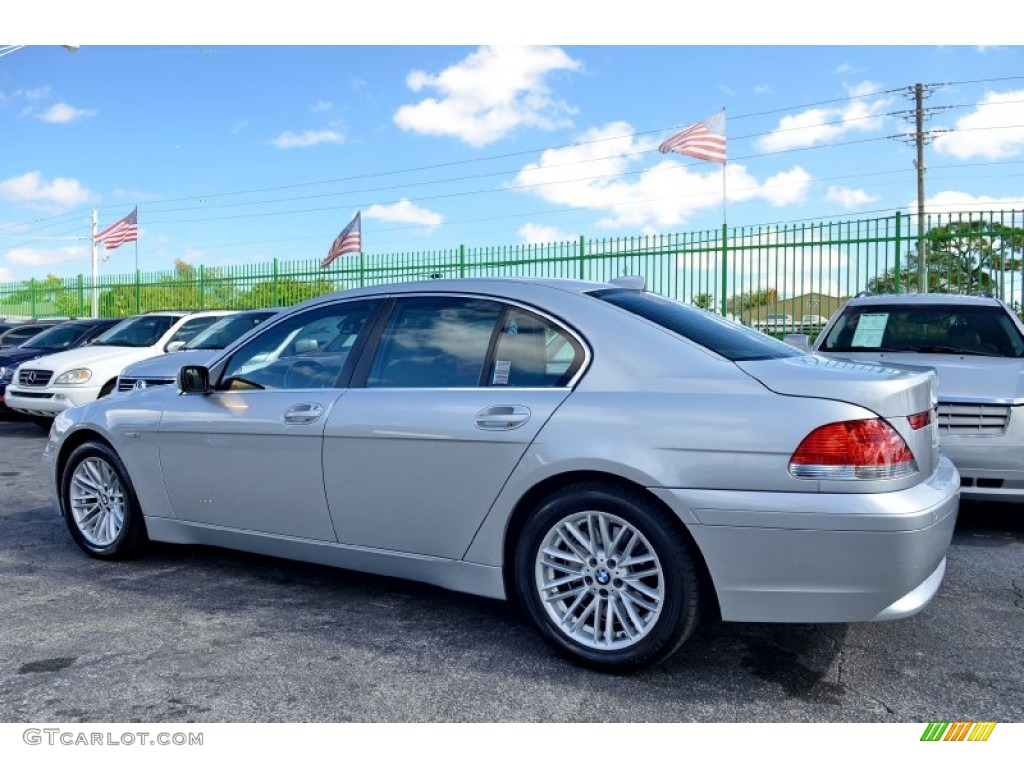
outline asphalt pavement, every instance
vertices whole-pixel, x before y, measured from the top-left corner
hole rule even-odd
[[[941,591],[921,615],[899,621],[856,625],[705,624],[679,653],[659,667],[630,675],[608,675],[581,669],[555,656],[529,625],[505,604],[403,581],[210,548],[156,544],[140,559],[112,564],[88,558],[74,545],[42,482],[40,457],[46,434],[32,422],[0,421],[0,722],[918,722],[960,720],[1024,721],[1024,508],[1004,505],[963,506]]]

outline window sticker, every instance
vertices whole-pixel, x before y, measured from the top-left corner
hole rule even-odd
[[[876,348],[881,346],[889,315],[884,313],[876,314],[861,314],[852,343],[854,347]]]
[[[492,380],[492,385],[503,386],[508,384],[510,375],[511,361],[507,360],[496,360]]]

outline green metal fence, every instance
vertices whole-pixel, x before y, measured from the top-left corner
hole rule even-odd
[[[487,276],[548,276],[603,281],[622,275],[643,275],[652,291],[729,315],[761,328],[774,316],[789,317],[794,325],[813,325],[829,315],[844,298],[865,290],[884,293],[917,290],[922,280],[919,253],[925,254],[927,290],[935,292],[968,292],[987,291],[1019,306],[1024,277],[1024,211],[987,211],[927,216],[919,232],[916,218],[901,213],[861,220],[736,227],[687,233],[573,241],[540,245],[516,245],[383,254],[362,253],[340,260],[321,270],[317,260],[261,263],[228,267],[179,264],[176,270],[101,276],[96,287],[100,317],[121,316],[160,309],[247,308],[288,305],[335,290],[417,279]],[[50,277],[0,285],[0,317],[90,316],[94,287],[87,276],[67,278]]]

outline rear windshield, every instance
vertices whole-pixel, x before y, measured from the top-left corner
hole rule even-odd
[[[1000,305],[933,304],[926,305],[872,304],[845,307],[819,348],[824,352],[905,352],[993,356],[1018,358],[1024,356],[1024,339],[1010,315]]]
[[[626,289],[595,290],[591,295],[646,319],[686,338],[732,361],[773,359],[798,356],[805,353],[761,333],[729,321],[711,313],[655,294]]]

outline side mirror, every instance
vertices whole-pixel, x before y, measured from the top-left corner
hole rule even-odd
[[[784,335],[783,342],[804,352],[810,352],[810,345],[809,336],[806,334],[796,334],[792,333]]]
[[[185,346],[185,341],[170,341],[165,347],[165,352],[169,353],[174,352],[179,350]]]
[[[179,372],[177,378],[178,389],[184,394],[207,394],[211,392],[209,371],[206,367],[197,365],[188,365],[182,367]]]

